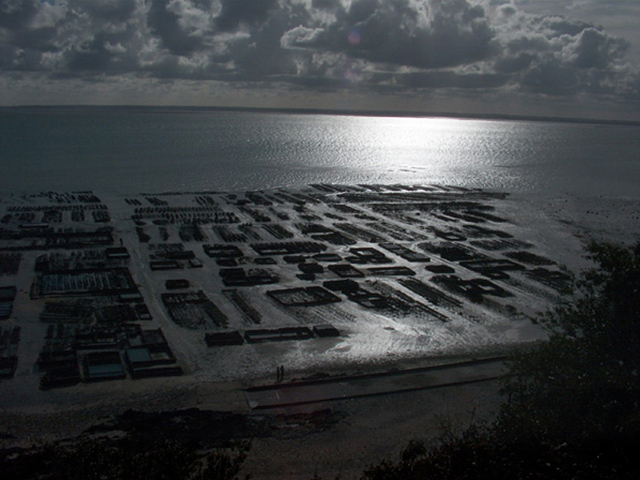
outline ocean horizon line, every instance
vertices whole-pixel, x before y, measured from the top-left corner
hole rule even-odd
[[[63,111],[68,110],[100,110],[123,111],[130,110],[153,113],[182,113],[237,112],[307,115],[357,116],[370,117],[409,118],[442,118],[468,120],[523,121],[553,123],[568,123],[601,125],[640,126],[640,121],[632,120],[566,117],[485,113],[423,112],[400,110],[329,109],[315,108],[257,107],[227,106],[158,105],[100,105],[96,104],[78,105],[18,105],[0,106],[0,114],[4,111],[35,110]]]

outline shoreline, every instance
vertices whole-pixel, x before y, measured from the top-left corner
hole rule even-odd
[[[446,118],[466,120],[524,121],[533,122],[562,123],[629,126],[634,127],[640,126],[640,120],[633,120],[602,118],[583,118],[540,116],[527,116],[503,114],[469,114],[449,112],[396,111],[388,110],[356,110],[308,108],[304,109],[267,107],[262,108],[244,107],[220,107],[210,106],[206,107],[171,105],[164,106],[132,105],[10,105],[0,106],[0,114],[4,112],[50,110],[56,110],[60,111],[71,110],[136,111],[140,112],[201,113],[231,112],[264,113],[312,115],[349,116],[364,116],[406,118]]]

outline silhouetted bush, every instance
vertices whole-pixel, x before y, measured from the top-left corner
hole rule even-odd
[[[230,449],[208,449],[203,451],[197,444],[161,438],[152,441],[129,437],[113,440],[108,438],[96,439],[85,439],[47,444],[26,449],[6,449],[0,451],[0,478],[8,479],[59,480],[170,480],[179,479],[202,480],[229,480],[237,478],[249,447],[243,444]]]
[[[448,435],[439,445],[428,448],[414,441],[402,452],[398,461],[386,460],[367,469],[363,474],[363,480],[420,479],[438,480],[473,479],[635,479],[640,467],[636,446],[640,437],[640,242],[632,249],[610,244],[592,243],[588,249],[589,256],[598,266],[582,274],[571,300],[556,307],[538,320],[548,333],[548,338],[514,355],[509,364],[509,374],[503,378],[501,392],[506,397],[496,422],[487,428],[471,427],[461,435]]]

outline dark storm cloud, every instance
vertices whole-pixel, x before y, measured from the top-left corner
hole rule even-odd
[[[56,36],[56,30],[50,25],[44,24],[37,28],[33,28],[33,24],[39,14],[41,15],[46,8],[38,0],[0,0],[0,47],[8,57],[15,48],[22,49],[45,50],[53,48],[48,42]]]
[[[333,10],[342,7],[340,0],[312,0],[312,7],[314,8],[328,10]]]
[[[282,49],[280,42],[282,36],[286,31],[299,22],[307,20],[307,11],[297,8],[286,11],[282,10],[274,13],[260,28],[254,29],[249,37],[235,42],[230,46],[230,52],[239,70],[243,73],[258,76],[265,76],[291,73],[293,68],[293,61],[291,53]]]
[[[553,57],[548,59],[540,61],[530,68],[526,70],[522,76],[522,84],[529,89],[542,93],[561,95],[574,93],[578,86],[578,77],[576,69],[563,65]]]
[[[39,2],[35,0],[0,0],[0,27],[9,29],[10,30],[17,30],[26,26],[31,19],[35,16],[38,11]]]
[[[635,74],[625,60],[629,45],[627,41],[607,34],[602,28],[585,22],[573,20],[560,16],[534,16],[512,11],[513,5],[504,5],[499,11],[507,9],[507,15],[503,15],[503,23],[497,26],[497,37],[502,41],[493,65],[496,71],[511,75],[512,83],[532,92],[554,95],[570,95],[582,92],[601,93],[613,93],[622,88],[628,75]]]
[[[77,4],[91,15],[94,17],[101,18],[105,20],[116,21],[122,22],[127,20],[134,12],[136,8],[136,0],[79,0]]]
[[[170,9],[171,3],[166,0],[151,0],[151,5],[149,9],[147,20],[152,33],[158,36],[162,42],[162,46],[175,55],[188,55],[201,45],[202,39],[189,31],[188,27],[185,27],[180,24],[180,16]]]
[[[461,88],[465,89],[494,88],[505,85],[508,80],[507,76],[498,74],[473,74],[459,75],[452,72],[439,72],[423,72],[404,75],[400,80],[403,86],[414,88]]]
[[[104,71],[107,67],[113,55],[114,54],[105,48],[105,43],[100,34],[94,38],[94,40],[83,45],[81,49],[72,53],[69,59],[69,66],[71,70],[83,70]]]
[[[354,0],[349,8],[338,13],[336,22],[313,39],[300,46],[326,49],[369,61],[425,68],[438,68],[484,59],[489,53],[493,34],[481,7],[471,5],[465,0],[435,0],[417,5],[407,0]],[[289,45],[296,46],[294,41]]]
[[[219,29],[225,31],[235,30],[240,24],[259,25],[265,22],[268,18],[270,10],[277,4],[277,0],[220,0],[222,7],[220,14],[216,19],[216,24]]]
[[[529,67],[536,58],[535,55],[528,53],[519,53],[514,55],[504,56],[497,59],[494,66],[496,71],[501,73],[510,74],[521,71]]]
[[[573,65],[579,68],[595,68],[602,69],[607,68],[612,59],[621,59],[628,50],[628,44],[623,41],[609,37],[601,31],[591,27],[587,27],[577,35],[577,39],[573,48],[573,57],[572,61]]]
[[[91,78],[136,76],[143,78],[217,80],[243,86],[276,84],[318,91],[347,88],[388,92],[457,89],[480,92],[505,90],[550,95],[572,95],[583,93],[638,95],[638,72],[625,61],[630,44],[594,24],[556,15],[531,15],[519,10],[518,3],[504,0],[87,0],[0,0],[0,75],[12,72],[41,72],[52,77]]]

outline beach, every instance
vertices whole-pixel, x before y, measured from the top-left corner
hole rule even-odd
[[[417,385],[416,389],[396,392],[392,389],[343,400],[327,394],[319,400],[256,409],[247,398],[246,390],[266,385],[291,385],[375,374],[370,381],[415,369],[501,356],[545,335],[530,319],[566,297],[569,274],[589,266],[582,249],[590,239],[633,243],[639,202],[631,198],[581,198],[569,195],[552,198],[432,185],[315,185],[304,188],[253,192],[157,192],[118,197],[94,192],[55,192],[2,196],[3,258],[20,253],[19,267],[0,277],[2,287],[16,287],[11,316],[0,324],[6,333],[19,328],[19,342],[3,349],[4,358],[16,353],[17,365],[11,378],[2,381],[1,445],[20,446],[79,435],[97,424],[112,422],[129,410],[144,412],[217,411],[270,419],[271,434],[254,438],[245,468],[257,478],[277,478],[286,466],[290,478],[308,478],[314,473],[341,472],[355,476],[364,466],[394,455],[412,438],[430,441],[448,429],[494,418],[500,402],[498,380],[487,378],[460,385]]]

